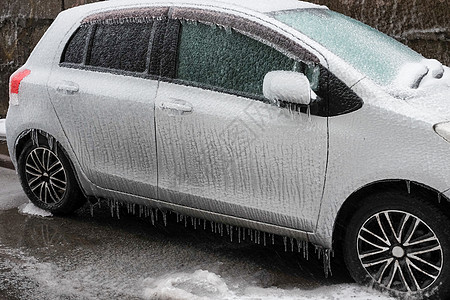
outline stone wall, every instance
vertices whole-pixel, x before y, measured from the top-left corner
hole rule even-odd
[[[372,26],[396,38],[427,57],[436,58],[445,64],[450,66],[450,30],[449,26],[450,10],[447,0],[411,1],[413,0],[309,0],[319,4],[326,5],[331,9],[338,11]],[[95,1],[95,0],[3,0],[0,9],[0,118],[5,117],[8,104],[8,83],[10,74],[24,63],[31,51],[57,14],[63,9]]]

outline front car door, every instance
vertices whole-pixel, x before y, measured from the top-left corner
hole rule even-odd
[[[252,30],[251,23],[240,26],[235,18],[233,24],[239,28],[228,28],[221,23],[185,22],[173,18],[170,23],[165,50],[168,56],[163,62],[165,73],[159,86],[156,101],[156,133],[158,152],[158,176],[159,198],[169,202],[239,218],[307,231],[314,231],[319,212],[324,185],[327,159],[327,134],[326,99],[321,99],[310,107],[301,107],[288,103],[271,103],[262,96],[263,77],[271,70],[284,70],[303,72],[310,76],[317,91],[326,83],[326,78],[320,78],[320,68],[316,63],[294,55],[286,56],[277,49],[272,48],[264,37],[252,38],[241,32]],[[184,13],[174,8],[172,16]],[[220,21],[226,20],[227,15],[222,13]],[[203,17],[209,13],[204,10]]]

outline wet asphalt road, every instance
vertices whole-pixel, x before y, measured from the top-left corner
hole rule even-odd
[[[321,286],[352,282],[339,261],[333,267],[333,276],[325,280],[321,261],[316,258],[311,247],[309,261],[299,253],[286,252],[281,238],[276,238],[276,244],[264,247],[247,240],[239,243],[217,233],[212,233],[210,227],[194,229],[192,225],[185,226],[184,222],[176,223],[176,215],[170,215],[166,227],[161,219],[153,226],[149,218],[142,218],[129,214],[123,208],[120,219],[112,217],[106,202],[100,208],[96,207],[92,218],[89,204],[71,216],[46,218],[21,214],[16,206],[29,201],[21,190],[14,171],[0,168],[0,203],[4,203],[0,215],[0,299],[109,299],[113,298],[128,299],[141,299],[146,278],[155,278],[178,272],[192,273],[196,270],[206,270],[220,276],[234,289],[238,290],[246,286],[312,289]]]

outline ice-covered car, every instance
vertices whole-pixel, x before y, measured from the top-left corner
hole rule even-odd
[[[80,207],[86,199],[103,198],[131,206],[150,207],[226,224],[231,234],[240,235],[242,228],[283,236],[302,245],[307,241],[323,248],[326,261],[332,249],[342,249],[347,266],[355,280],[401,295],[448,298],[450,289],[450,189],[450,134],[449,69],[434,60],[429,60],[376,30],[324,7],[297,1],[180,0],[176,1],[126,0],[96,3],[67,10],[59,15],[34,50],[27,62],[10,78],[10,105],[6,123],[8,147],[25,191],[33,203],[54,213],[68,213]]]

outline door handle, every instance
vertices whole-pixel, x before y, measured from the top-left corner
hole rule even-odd
[[[180,114],[184,114],[191,113],[193,112],[193,108],[192,104],[191,104],[186,101],[178,99],[171,99],[168,101],[162,102],[160,106],[162,110],[168,110],[171,112],[177,112]]]
[[[75,94],[75,93],[79,92],[79,87],[76,83],[67,81],[63,81],[58,83],[56,88],[57,92],[64,94],[71,95]]]

